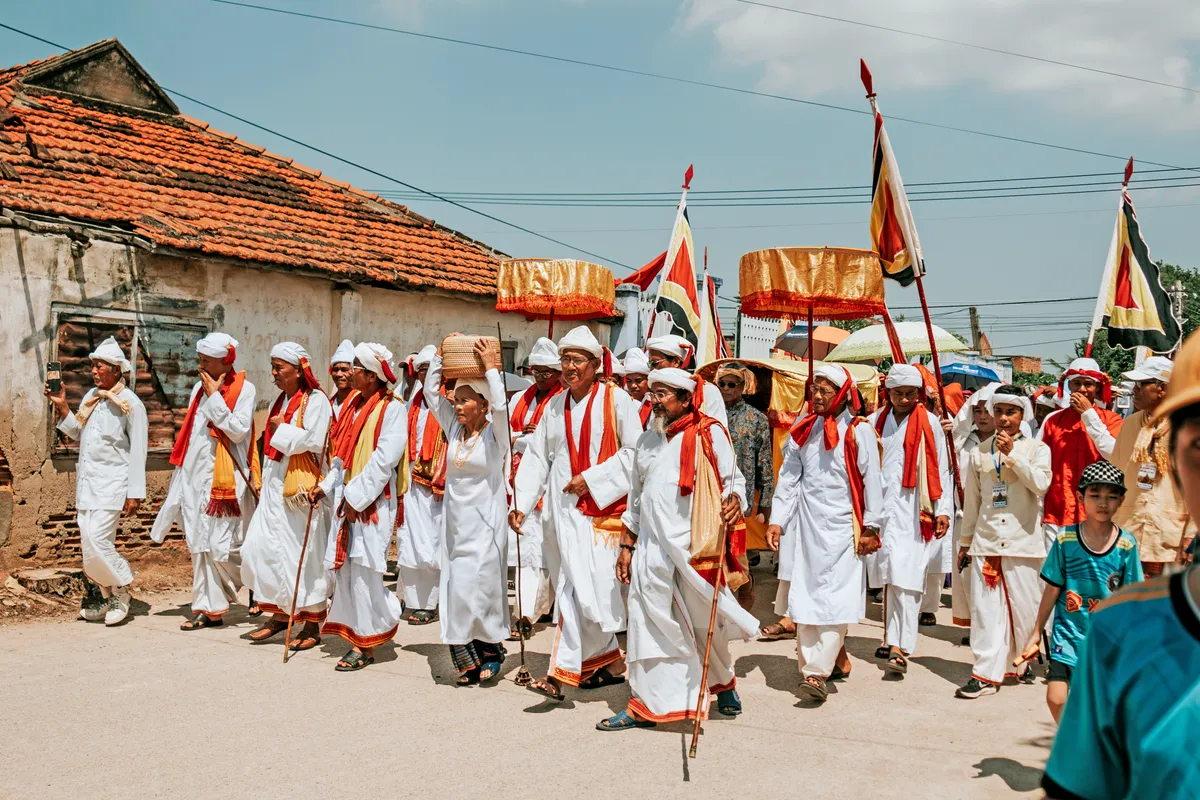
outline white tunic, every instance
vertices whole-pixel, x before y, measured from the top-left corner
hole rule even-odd
[[[387,572],[387,554],[391,541],[398,506],[397,487],[397,467],[407,445],[407,414],[403,403],[394,397],[387,401],[378,441],[368,462],[357,476],[345,484],[345,467],[340,458],[333,458],[329,473],[319,486],[332,500],[332,508],[337,510],[342,500],[357,511],[362,511],[375,501],[377,521],[351,521],[348,560],[379,574]],[[325,567],[332,569],[336,555],[337,535],[342,519],[335,514],[331,521],[325,555]],[[383,496],[386,487],[389,496]],[[372,430],[364,435],[374,435]]]
[[[148,423],[144,405],[132,390],[127,387],[117,396],[131,408],[127,415],[108,400],[101,400],[93,409],[86,426],[81,426],[74,413],[69,413],[56,427],[71,439],[80,441],[76,480],[76,509],[80,511],[102,510],[117,511],[122,509],[126,499],[145,499],[145,464],[147,455]],[[94,387],[83,396],[84,404],[97,393]]]
[[[410,479],[416,464],[409,464],[410,476],[409,489],[405,496],[405,514],[397,539],[399,565],[410,569],[429,568],[440,568],[442,561],[442,542],[445,526],[443,509],[444,501],[436,496],[431,489]],[[419,410],[414,429],[408,432],[419,451],[426,427],[431,419],[429,405],[424,403]],[[420,392],[424,389],[418,381],[416,391]],[[417,395],[409,402],[417,402]]]
[[[323,563],[329,529],[331,509],[326,501],[313,510],[310,524],[307,504],[294,508],[286,504],[283,496],[285,476],[292,457],[306,452],[321,460],[332,415],[330,400],[321,391],[312,391],[305,405],[302,418],[298,411],[291,422],[278,425],[272,435],[270,445],[281,453],[280,461],[263,458],[260,502],[249,524],[242,552],[242,582],[256,592],[258,600],[289,610],[295,584],[297,568],[307,529],[309,538],[296,606],[300,609],[324,604],[331,594],[330,577]],[[280,409],[286,408],[290,398],[285,398]]]
[[[589,396],[576,404],[568,390],[553,397],[529,442],[517,472],[515,484],[515,508],[528,516],[544,495],[545,547],[551,557],[548,566],[552,571],[558,568],[570,582],[583,617],[599,625],[604,632],[613,633],[624,629],[625,612],[620,585],[614,576],[617,551],[595,535],[591,519],[576,509],[577,496],[562,491],[572,476],[564,416],[567,401],[571,403],[574,440],[577,444]],[[590,446],[591,466],[581,474],[599,508],[607,507],[628,495],[634,446],[642,432],[637,406],[624,390],[602,383],[592,406]],[[604,463],[598,463],[604,428],[604,411],[609,391],[614,393],[618,451]],[[559,575],[551,575],[560,595],[564,582]]]
[[[162,542],[173,523],[181,520],[191,554],[209,553],[216,562],[228,561],[232,551],[239,547],[244,537],[245,527],[254,512],[254,495],[241,476],[248,473],[250,447],[255,445],[251,435],[256,398],[255,385],[245,380],[232,412],[219,391],[201,400],[195,416],[183,465],[174,469],[166,497],[160,509],[151,532],[153,541]],[[212,486],[215,456],[218,439],[210,435],[210,422],[228,437],[235,466],[235,489],[242,514],[240,518],[212,517],[205,513]],[[192,391],[192,399],[204,390],[198,381]]]
[[[787,533],[780,547],[792,547],[788,614],[797,624],[823,626],[857,623],[865,614],[865,571],[855,551],[853,510],[844,447],[847,426],[853,417],[844,411],[837,420],[839,440],[832,450],[826,451],[820,419],[802,448],[790,437],[786,440],[771,516],[771,524],[782,526]],[[858,455],[857,467],[864,480],[864,527],[879,527],[882,510],[882,494],[879,455],[875,431],[863,421],[855,426]]]
[[[520,544],[520,566],[533,569],[542,569],[545,565],[543,553],[546,524],[543,511],[536,508],[526,515],[523,523]],[[518,566],[517,551],[517,534],[510,529],[508,544],[508,565],[512,567]],[[523,455],[534,435],[522,433],[514,436],[512,447],[514,452]],[[526,419],[531,419],[536,405],[536,399],[527,412]]]
[[[953,480],[950,473],[944,433],[937,418],[923,407],[917,407],[898,424],[892,411],[886,408],[876,412],[869,418],[875,430],[880,414],[886,414],[882,435],[883,451],[881,466],[883,498],[881,549],[866,559],[871,586],[893,585],[908,591],[923,593],[927,572],[942,572],[946,540],[935,538],[925,543],[920,531],[920,488],[902,488],[905,458],[905,437],[914,414],[925,414],[932,429],[936,447],[941,496],[934,504],[934,516],[952,517]]]
[[[639,440],[635,457],[630,503],[621,521],[639,537],[632,561],[628,603],[627,659],[630,663],[659,659],[698,658],[706,636],[708,619],[692,619],[686,611],[689,599],[702,599],[700,605],[711,604],[713,588],[690,564],[692,495],[683,496],[679,493],[681,434],[668,441],[663,434],[649,429]],[[757,635],[758,623],[752,615],[743,610],[727,587],[723,587],[718,600],[718,624],[715,639],[744,639]],[[729,438],[722,428],[710,428],[725,500],[731,495],[735,458]],[[649,687],[634,687],[639,696]],[[697,458],[703,458],[702,448],[697,444]]]
[[[503,380],[494,369],[486,374],[492,419],[475,438],[463,438],[464,428],[458,421],[452,403],[441,395],[441,359],[435,357],[428,368],[424,390],[425,401],[447,435],[448,443],[446,491],[444,497],[445,530],[439,592],[439,610],[443,644],[465,644],[475,640],[493,643],[503,642],[509,634],[506,572],[507,520],[508,420],[504,413],[505,395]]]

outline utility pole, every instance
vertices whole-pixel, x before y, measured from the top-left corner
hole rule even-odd
[[[1180,322],[1181,328],[1184,320],[1184,311],[1187,298],[1187,293],[1183,288],[1181,280],[1177,279],[1172,288],[1168,293],[1171,297],[1174,314]],[[1180,345],[1182,344],[1182,336],[1181,334]],[[1179,346],[1177,344],[1176,352]]]
[[[982,333],[980,328],[977,307],[971,306],[969,310],[972,341],[972,347],[976,352],[980,352],[982,342],[981,337]]]

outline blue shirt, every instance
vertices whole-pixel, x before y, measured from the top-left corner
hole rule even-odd
[[[1042,580],[1061,590],[1055,609],[1049,656],[1052,660],[1074,667],[1089,629],[1091,616],[1098,604],[1122,586],[1141,581],[1143,576],[1136,540],[1130,533],[1121,530],[1113,545],[1104,553],[1092,552],[1078,534],[1079,523],[1064,529],[1053,543],[1041,571]]]
[[[1073,677],[1069,697],[1042,783],[1049,797],[1100,800],[1118,798],[1195,798],[1200,787],[1200,762],[1194,745],[1200,728],[1200,613],[1188,597],[1185,580],[1197,567],[1188,571],[1136,584],[1115,594],[1093,616],[1091,629]]]

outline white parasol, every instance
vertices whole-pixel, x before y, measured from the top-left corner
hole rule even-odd
[[[851,334],[826,355],[825,361],[853,362],[872,361],[893,357],[885,326],[881,324],[867,327]],[[930,353],[929,335],[923,323],[908,321],[894,323],[903,351],[909,356]],[[938,352],[966,351],[970,347],[945,330],[937,326],[931,327]]]

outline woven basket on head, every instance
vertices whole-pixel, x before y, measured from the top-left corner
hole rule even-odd
[[[448,336],[441,344],[444,379],[481,378],[485,376],[485,369],[474,349],[478,341],[483,340],[499,361],[501,350],[499,339],[493,337],[466,335]]]

